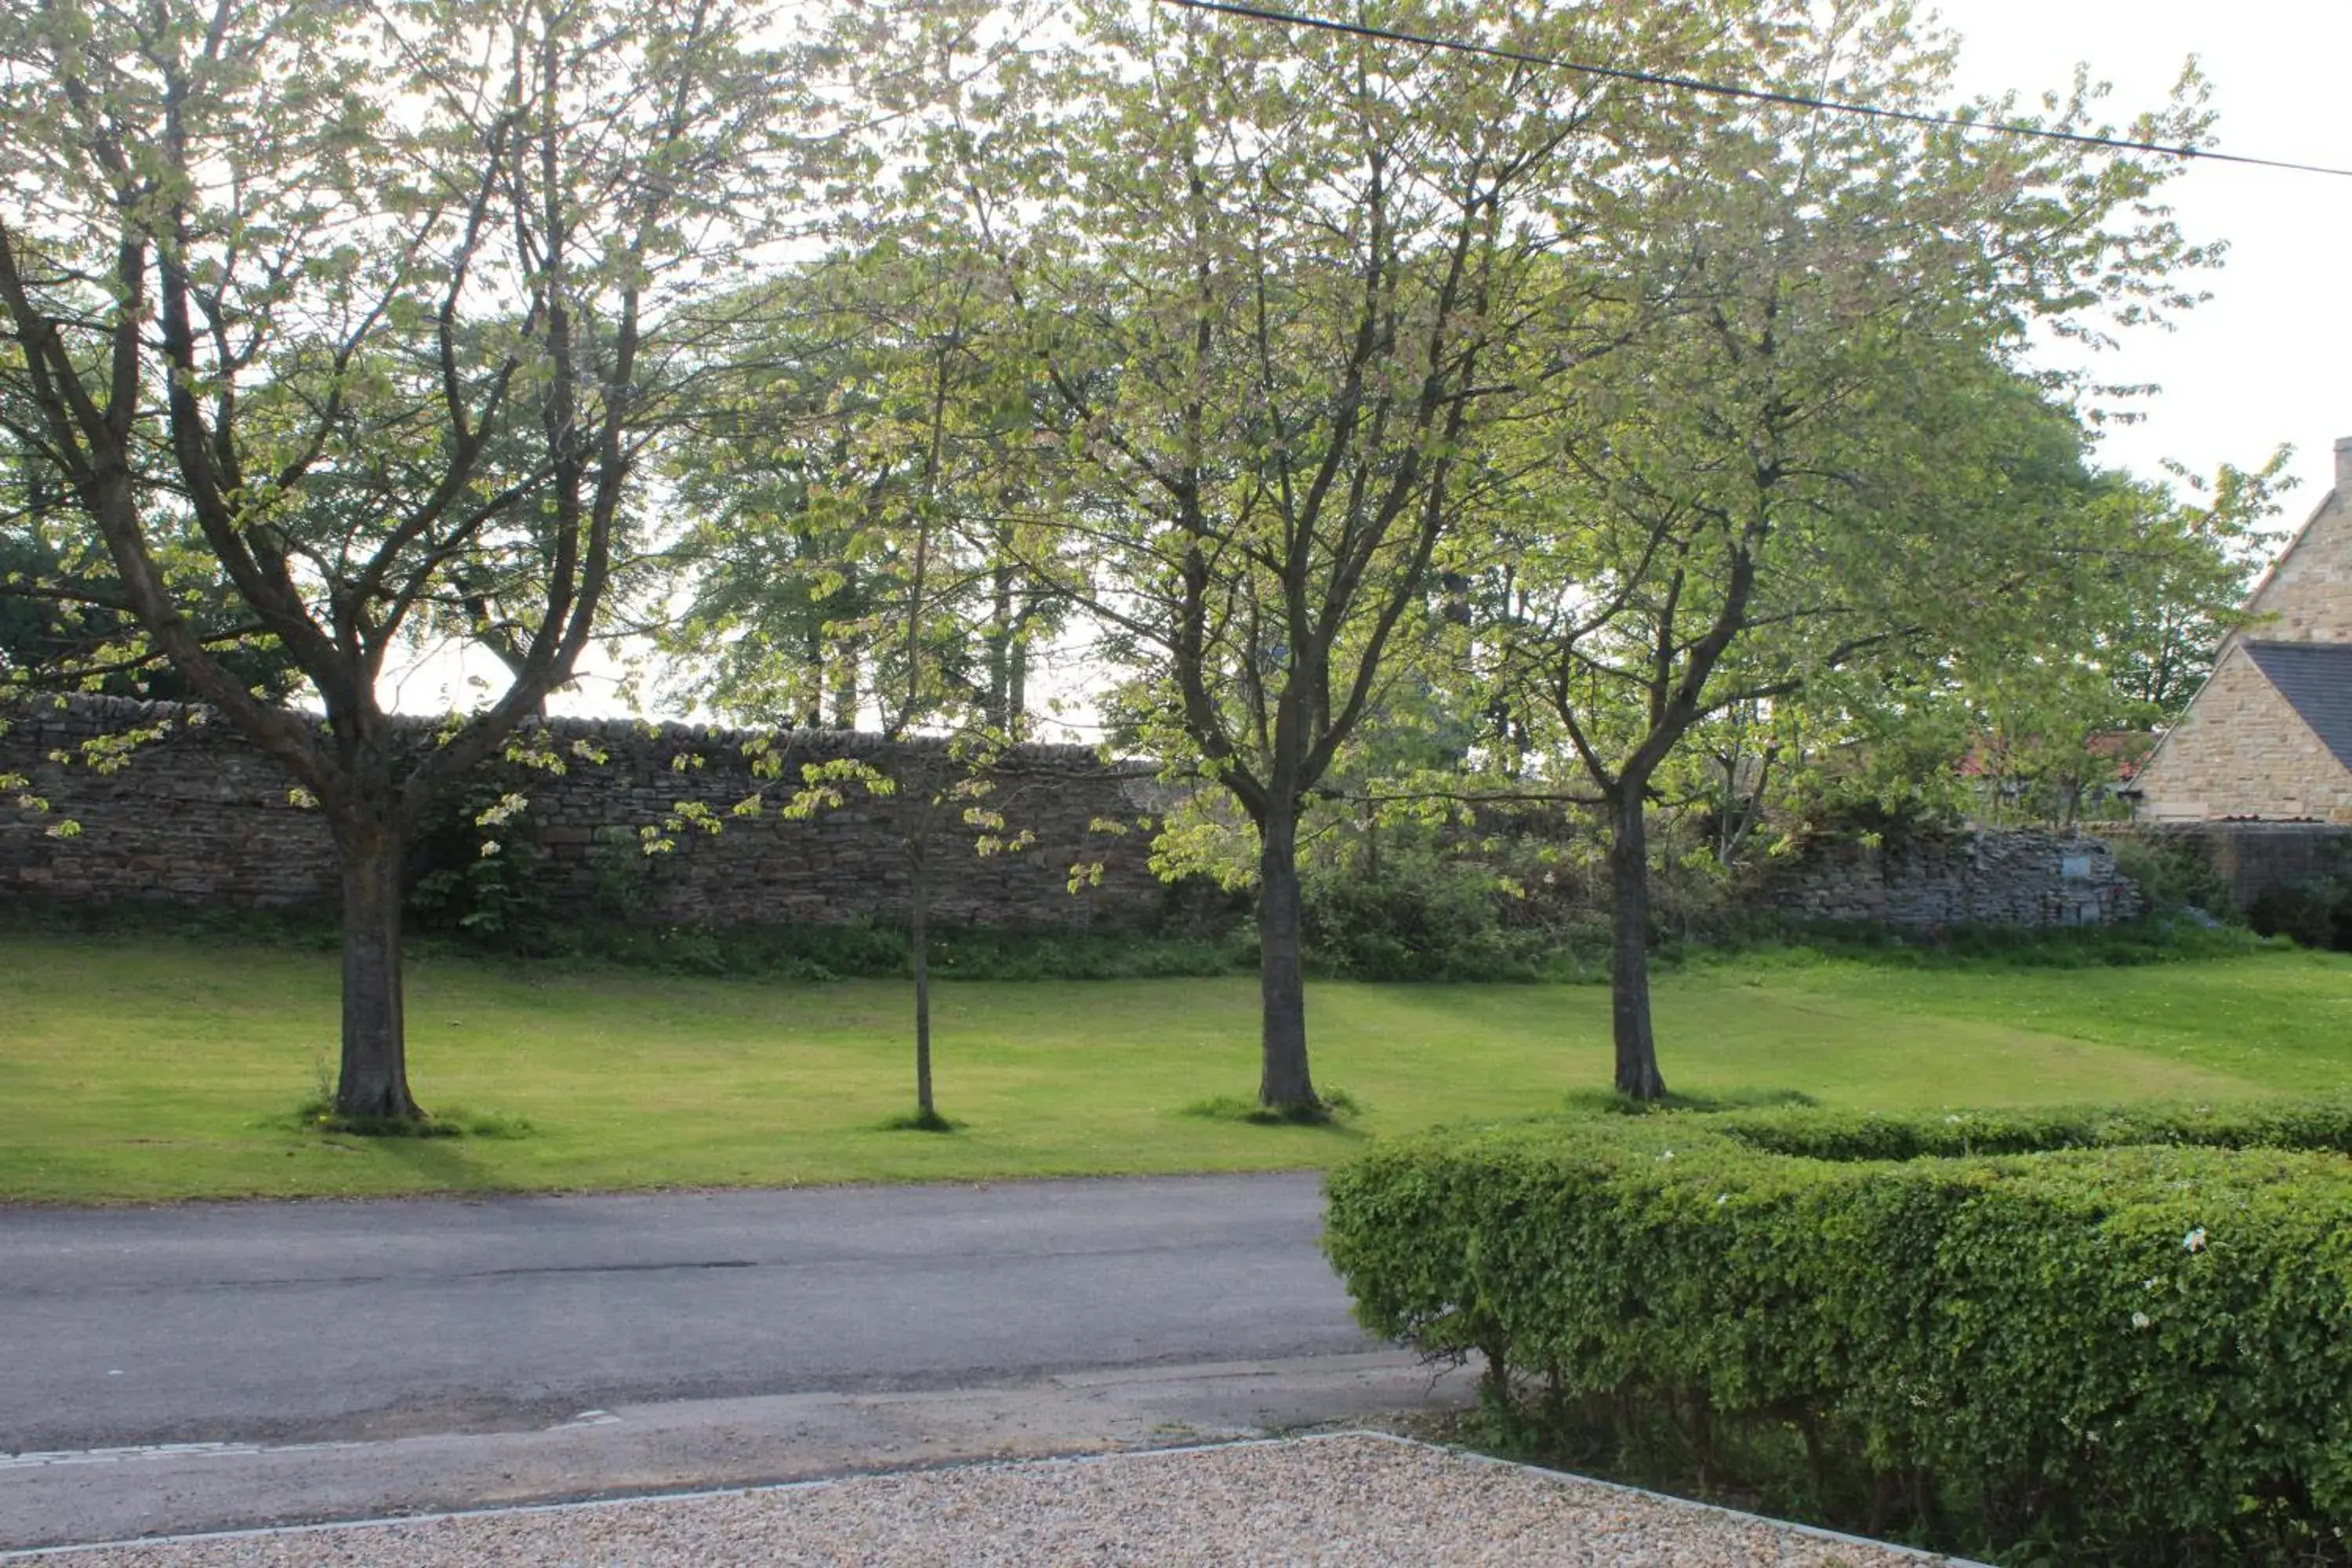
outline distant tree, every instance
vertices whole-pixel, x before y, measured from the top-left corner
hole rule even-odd
[[[1989,617],[1983,637],[1954,643],[1895,672],[1867,668],[1812,685],[1782,707],[1780,781],[1794,790],[1792,828],[1823,816],[1858,826],[1948,819],[2071,826],[2080,816],[2116,809],[2108,794],[2202,683],[2224,635],[2243,623],[2242,600],[2272,542],[2286,452],[2254,468],[2223,468],[2209,481],[2169,468],[2167,482],[2091,469],[2080,441],[2075,457],[2042,465],[2008,492],[2007,505],[2027,508],[2047,546],[2027,616]]]
[[[2279,536],[2274,526],[2291,452],[2283,447],[2258,468],[2221,467],[2210,480],[2168,464],[2166,480],[2155,483],[2112,480],[2105,501],[2122,514],[2125,534],[2089,651],[2138,724],[2168,724],[2182,711],[2210,674],[2224,636],[2246,625],[2243,605]]]
[[[958,689],[985,728],[1016,741],[1029,731],[1028,674],[1034,646],[1060,626],[1063,605],[1010,553],[1013,514],[1027,503],[1021,486],[1032,388],[1004,344],[972,275],[939,249],[888,237],[765,284],[742,325],[745,366],[693,449],[676,457],[677,494],[696,522],[670,556],[684,606],[660,635],[677,689],[742,721],[850,728],[904,710],[902,662],[915,651],[943,689]],[[905,636],[906,595],[919,542],[924,609],[914,644]],[[928,497],[929,531],[906,527],[918,492]]]

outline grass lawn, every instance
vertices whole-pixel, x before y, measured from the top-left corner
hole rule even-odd
[[[912,1101],[903,984],[776,984],[617,973],[548,973],[444,958],[415,963],[408,990],[412,1079],[429,1110],[504,1113],[531,1124],[526,1136],[372,1141],[296,1131],[289,1113],[317,1089],[335,1033],[337,970],[331,956],[206,942],[0,936],[0,1200],[71,1201],[944,1179],[1316,1166],[1380,1135],[1443,1121],[1525,1114],[1609,1082],[1607,993],[1592,986],[1313,986],[1309,1012],[1318,1082],[1358,1099],[1360,1115],[1338,1129],[1263,1128],[1185,1114],[1186,1106],[1255,1088],[1255,983],[1247,977],[1132,982],[941,984],[934,1005],[941,1107],[967,1126],[951,1136],[881,1130]],[[1663,1068],[1678,1091],[1796,1088],[1832,1104],[1892,1108],[2155,1099],[2215,1100],[2352,1088],[2352,958],[2272,950],[2237,957],[2103,970],[1911,971],[1871,962],[1759,953],[1662,975],[1655,994]]]

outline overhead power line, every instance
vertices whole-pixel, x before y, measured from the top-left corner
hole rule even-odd
[[[1580,62],[1556,57],[1220,0],[1161,0],[1177,7],[1426,48],[1467,54],[1630,83],[1670,88],[1690,92],[1926,126],[2049,141],[2105,149],[2352,178],[2352,169],[1958,116],[1855,103],[1664,73]]]

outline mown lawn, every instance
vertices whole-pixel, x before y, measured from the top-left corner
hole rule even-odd
[[[941,984],[935,1007],[941,1108],[967,1126],[950,1136],[883,1130],[883,1121],[911,1107],[905,985],[883,981],[803,985],[606,973],[581,975],[434,958],[413,965],[409,1009],[413,1081],[426,1106],[526,1120],[525,1136],[373,1141],[298,1131],[289,1113],[317,1089],[334,1037],[335,964],[329,955],[179,940],[26,937],[0,936],[0,1200],[58,1201],[982,1178],[1321,1165],[1369,1138],[1437,1122],[1528,1113],[1608,1083],[1608,996],[1597,986],[1314,986],[1309,998],[1318,1081],[1360,1100],[1361,1114],[1339,1129],[1263,1128],[1185,1113],[1209,1097],[1246,1095],[1255,1087],[1255,992],[1251,979]],[[1663,1067],[1678,1091],[1790,1089],[1855,1107],[1953,1106],[2146,1099],[2217,1100],[2352,1087],[2352,959],[2271,950],[2238,957],[2110,969],[1912,972],[1873,962],[1761,954],[1662,975],[1656,994]]]

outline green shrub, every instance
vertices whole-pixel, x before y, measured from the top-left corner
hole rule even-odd
[[[1708,1118],[1707,1131],[1759,1152],[1830,1161],[1901,1161],[2152,1145],[2190,1146],[2231,1149],[2268,1148],[2352,1153],[2352,1100],[2282,1101],[2216,1108],[2147,1106],[1965,1110],[1928,1116],[1821,1110],[1741,1109]]]
[[[907,931],[888,921],[859,920],[835,925],[775,925],[710,928],[607,921],[552,931],[541,953],[560,965],[613,965],[684,973],[819,982],[856,978],[904,978],[911,973]],[[1005,981],[1114,979],[1203,976],[1228,973],[1255,955],[1241,953],[1233,943],[1116,931],[1023,931],[934,925],[929,935],[929,968],[935,978]]]
[[[1484,867],[1423,848],[1410,852],[1392,850],[1373,870],[1357,864],[1310,866],[1303,881],[1303,933],[1310,960],[1319,972],[1339,977],[1379,981],[1414,981],[1517,978],[1549,948],[1548,932],[1507,931],[1501,917],[1502,893],[1496,874]]]
[[[1635,1465],[1667,1449],[1703,1488],[1730,1479],[1769,1506],[2021,1561],[2276,1563],[2349,1561],[2340,1529],[2352,1517],[2352,1165],[2336,1152],[2352,1142],[2352,1107],[1874,1118],[1775,1110],[1562,1119],[1381,1144],[1331,1173],[1326,1244],[1367,1326],[1440,1355],[1480,1352],[1488,1362],[1489,1410],[1506,1437]]]
[[[2118,870],[2137,885],[2152,914],[2161,915],[2192,908],[2223,918],[2233,914],[2234,903],[2228,880],[2217,873],[2194,844],[2178,838],[2118,837],[2109,839]]]
[[[2060,928],[1963,926],[1926,932],[1843,922],[1758,928],[1738,940],[1708,946],[1669,946],[1659,955],[1664,963],[1729,961],[1747,968],[1774,963],[1801,966],[1828,960],[1859,962],[1889,968],[1990,973],[2028,970],[2106,968],[2239,956],[2263,949],[2264,940],[2243,927],[2160,916],[2098,927]]]
[[[2352,881],[2332,877],[2312,877],[2265,891],[2250,902],[2247,911],[2248,923],[2262,935],[2285,937],[2303,946],[2321,950],[2352,951]]]
[[[510,810],[508,786],[520,782],[509,767],[469,786],[430,816],[406,851],[411,880],[405,903],[408,921],[417,932],[462,935],[478,943],[503,951],[529,953],[541,950],[555,916],[540,871],[545,856],[536,841],[528,806]]]

